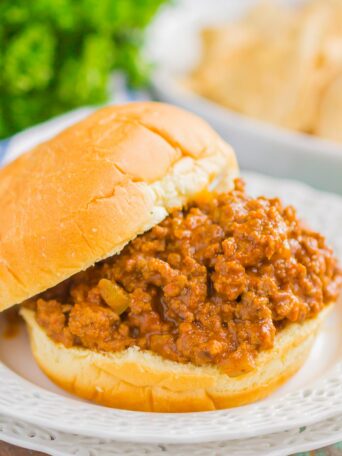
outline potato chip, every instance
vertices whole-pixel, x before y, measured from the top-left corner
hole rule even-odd
[[[230,25],[207,29],[202,32],[203,53],[201,62],[191,75],[192,88],[200,94],[236,111],[283,127],[311,133],[321,131],[316,128],[322,97],[330,83],[342,72],[342,0],[318,0],[309,2],[300,8],[282,8],[275,2],[263,1],[239,21]]]
[[[338,142],[342,142],[342,74],[340,74],[327,88],[322,98],[318,119],[317,127],[315,133],[321,136]]]

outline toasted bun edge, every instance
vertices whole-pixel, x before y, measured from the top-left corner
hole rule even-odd
[[[256,368],[251,372],[235,377],[230,377],[222,373],[214,366],[196,366],[192,364],[183,364],[167,360],[149,351],[142,351],[135,347],[116,353],[97,352],[77,347],[67,348],[61,344],[54,343],[36,321],[33,311],[22,308],[21,313],[27,324],[33,353],[38,364],[48,377],[59,386],[77,396],[106,406],[132,410],[163,412],[188,412],[221,409],[246,404],[266,397],[293,375],[304,363],[309,353],[321,323],[332,306],[330,304],[318,316],[301,324],[292,323],[276,335],[274,347],[270,350],[260,352],[257,358]]]

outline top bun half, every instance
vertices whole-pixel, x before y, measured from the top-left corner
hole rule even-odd
[[[228,190],[239,171],[233,150],[203,121],[194,115],[172,106],[150,102],[141,102],[104,108],[18,158],[0,171],[0,311],[52,287],[78,272],[120,251],[126,244],[164,219],[172,209],[182,206],[197,193],[205,189],[221,191]]]

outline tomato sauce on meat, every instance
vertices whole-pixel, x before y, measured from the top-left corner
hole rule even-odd
[[[276,332],[291,322],[301,322],[315,316],[326,305],[337,298],[341,283],[341,274],[336,261],[322,236],[308,229],[298,220],[293,207],[283,207],[279,199],[253,198],[246,196],[241,180],[236,180],[234,191],[224,194],[202,194],[182,210],[176,210],[158,225],[129,243],[122,252],[80,273],[37,297],[28,304],[36,308],[36,319],[52,339],[69,347],[76,345],[99,351],[118,351],[134,345],[152,351],[165,358],[183,363],[190,362],[196,365],[215,365],[230,375],[238,375],[253,369],[257,352],[272,348]]]

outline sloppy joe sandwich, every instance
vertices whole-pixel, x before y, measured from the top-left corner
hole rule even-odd
[[[32,350],[41,369],[57,384],[76,395],[107,406],[146,411],[179,412],[210,410],[240,405],[265,397],[297,371],[306,359],[324,315],[337,298],[342,277],[337,262],[321,235],[312,231],[299,221],[293,207],[284,207],[278,199],[248,197],[239,175],[234,151],[201,119],[176,107],[150,102],[106,107],[20,157],[0,171],[0,299],[2,310],[18,303],[29,330]]]

